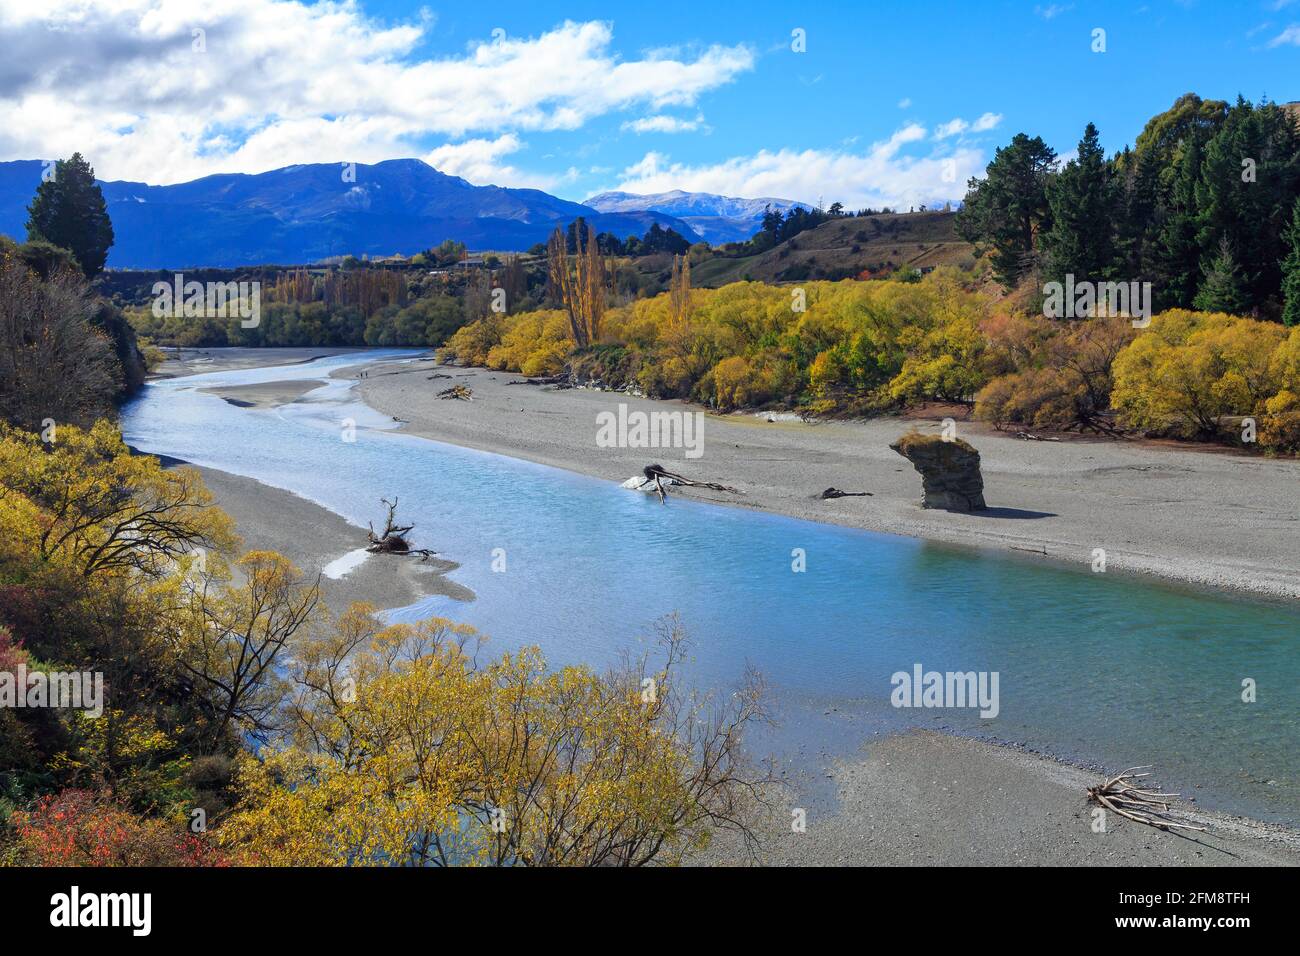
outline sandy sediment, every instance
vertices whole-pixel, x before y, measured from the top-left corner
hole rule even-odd
[[[164,349],[165,360],[154,370],[153,377],[168,378],[222,371],[307,363],[317,358],[365,351],[355,347],[297,347],[275,348],[223,347],[219,348],[196,348]]]
[[[222,398],[229,403],[239,407],[258,408],[271,408],[293,402],[308,392],[320,387],[320,383],[316,381],[294,381],[290,380],[234,386],[227,386],[201,389],[199,390]]]
[[[292,493],[265,485],[252,479],[206,468],[198,468],[218,505],[234,519],[245,550],[271,550],[285,555],[312,578],[329,565],[367,544],[366,533],[334,513]],[[321,575],[320,582],[324,601],[337,614],[354,601],[368,601],[383,610],[407,606],[429,595],[442,595],[461,601],[474,600],[474,593],[446,576],[460,565],[435,557],[422,562],[419,558],[369,554],[357,567],[336,579]]]
[[[1085,788],[1100,782],[1100,775],[1044,757],[981,741],[922,731],[873,738],[865,746],[866,758],[837,762],[825,771],[833,778],[838,797],[825,805],[800,801],[792,787],[774,787],[757,833],[761,847],[756,862],[769,865],[863,865],[886,866],[939,865],[1008,866],[1291,866],[1300,865],[1300,831],[1200,809],[1185,800],[1175,804],[1179,821],[1207,827],[1207,832],[1164,832],[1107,813],[1102,833],[1094,829],[1094,808],[1085,797]],[[707,866],[749,861],[742,842],[724,833],[696,862]],[[807,829],[798,833],[793,826],[796,810],[803,809]]]
[[[617,393],[519,384],[517,374],[441,366],[426,362],[374,364],[357,387],[366,403],[405,422],[407,433],[529,460],[621,482],[654,461],[685,475],[735,486],[743,495],[679,488],[675,493],[807,519],[1007,551],[1092,568],[1095,548],[1105,550],[1107,571],[1138,572],[1194,584],[1274,596],[1300,596],[1300,462],[1147,443],[1107,440],[1023,441],[979,423],[957,423],[958,434],[980,450],[988,511],[965,514],[920,509],[920,475],[888,445],[910,429],[938,432],[940,422],[893,419],[807,424],[791,417],[771,422],[766,415],[704,415],[700,458],[688,458],[684,449],[599,447],[597,415],[606,411],[700,413],[698,406],[636,398]],[[435,393],[456,383],[471,387],[473,401],[440,400]],[[872,495],[821,501],[820,492],[830,487]],[[336,374],[356,378],[359,370],[349,367]]]

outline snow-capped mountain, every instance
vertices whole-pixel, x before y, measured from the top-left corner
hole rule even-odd
[[[795,207],[812,208],[809,204],[778,198],[738,198],[706,193],[697,193],[676,190],[657,194],[643,195],[613,191],[591,196],[584,204],[605,213],[655,212],[683,220],[707,241],[714,244],[748,239],[760,228],[763,215],[768,208],[783,212]]]

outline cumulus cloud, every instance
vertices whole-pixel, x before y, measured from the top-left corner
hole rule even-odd
[[[767,196],[811,202],[822,196],[826,202],[840,201],[850,208],[890,206],[904,208],[943,199],[959,199],[964,192],[967,179],[982,172],[984,163],[982,150],[965,144],[951,151],[912,155],[906,148],[927,138],[928,131],[920,124],[910,124],[862,152],[817,149],[762,151],[752,155],[735,157],[716,164],[690,165],[672,162],[667,155],[649,151],[640,161],[625,169],[616,189],[636,193],[658,193],[675,188],[757,198]]]
[[[280,0],[207,0],[200,6],[176,0],[124,0],[92,5],[80,0],[0,0],[0,49],[23,51],[0,64],[0,158],[47,158],[80,150],[92,158],[100,176],[168,183],[220,171],[254,171],[307,161],[370,161],[420,154],[439,137],[490,136],[458,145],[466,164],[483,143],[496,143],[499,157],[518,131],[571,130],[612,111],[694,106],[699,97],[753,68],[755,56],[747,46],[712,46],[687,55],[667,50],[622,60],[612,49],[612,26],[604,22],[565,22],[538,36],[483,40],[456,56],[430,57],[420,51],[433,25],[430,17],[391,25],[368,17],[356,2],[305,4]]]
[[[507,162],[503,162],[503,158],[526,148],[516,133],[506,133],[494,139],[477,138],[437,147],[425,154],[422,159],[442,172],[463,178],[477,185],[492,184],[550,190],[573,180],[578,176],[578,170],[572,167],[563,175],[538,174],[522,170]]]

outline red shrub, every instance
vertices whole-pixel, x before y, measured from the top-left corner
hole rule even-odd
[[[24,663],[28,660],[28,656],[21,643],[13,638],[8,629],[0,624],[0,672],[14,672],[20,663]]]
[[[106,794],[83,790],[68,790],[40,799],[33,810],[13,814],[20,861],[33,866],[225,866],[230,862],[202,836],[186,832],[162,820],[142,817],[128,811]]]

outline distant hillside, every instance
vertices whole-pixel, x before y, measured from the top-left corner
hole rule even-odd
[[[463,179],[443,174],[420,160],[407,159],[355,166],[355,177],[345,181],[341,164],[333,163],[292,166],[260,174],[220,174],[168,187],[117,181],[101,182],[117,239],[108,258],[108,268],[170,268],[310,263],[332,256],[413,254],[451,237],[475,249],[522,250],[545,240],[552,230],[582,215],[600,232],[640,236],[655,222],[696,242],[701,237],[683,221],[661,212],[639,210],[606,213],[535,190],[472,185]],[[25,240],[26,209],[40,180],[43,163],[33,160],[0,163],[0,233]]]
[[[743,280],[774,282],[848,278],[866,271],[880,275],[901,267],[924,268],[948,264],[969,264],[974,260],[974,247],[959,238],[954,231],[955,212],[925,212],[840,218],[828,221],[760,254],[738,258],[716,256],[692,268],[692,284],[701,287],[716,287]]]
[[[584,204],[608,213],[654,212],[675,217],[690,225],[704,240],[714,245],[749,239],[760,227],[763,215],[768,208],[784,213],[793,207],[813,208],[806,204],[778,198],[743,199],[706,193],[695,193],[676,190],[659,194],[641,195],[623,192],[605,192],[587,199]]]

